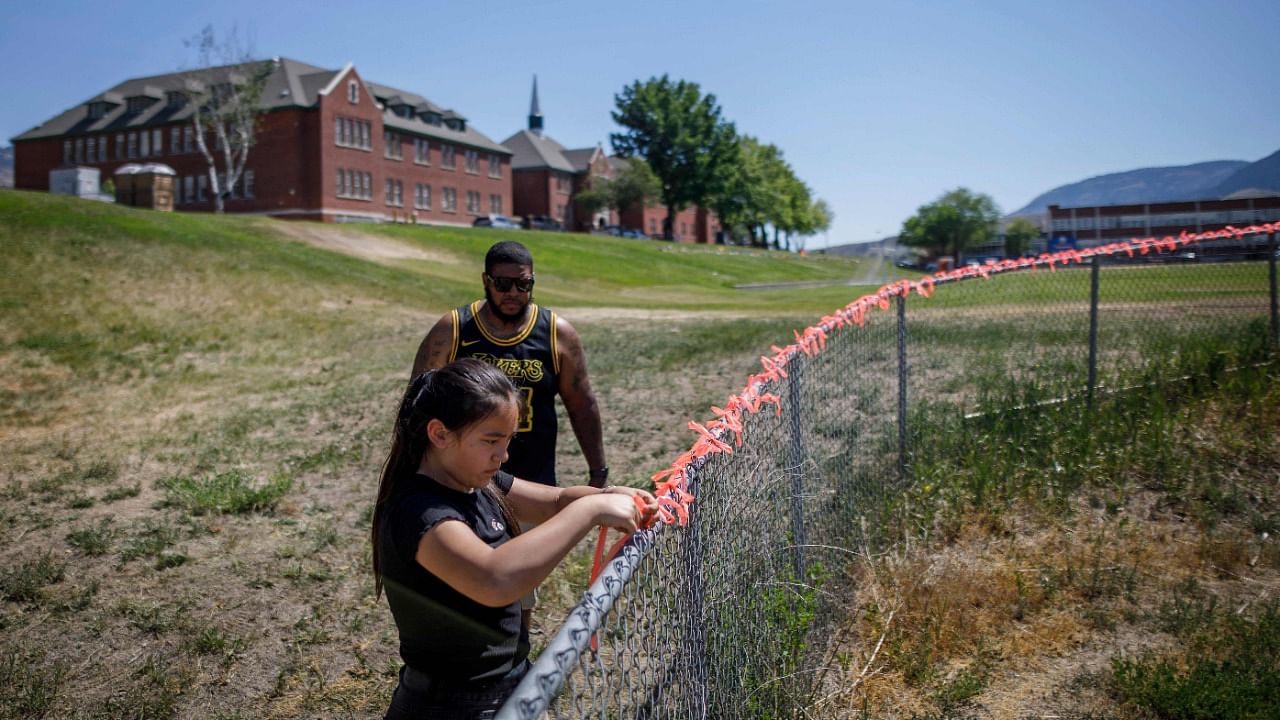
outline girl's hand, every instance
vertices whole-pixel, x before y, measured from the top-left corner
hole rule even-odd
[[[601,491],[604,493],[625,495],[632,498],[640,498],[643,502],[643,509],[641,517],[641,522],[647,521],[651,517],[657,512],[659,505],[655,497],[649,492],[642,489],[625,486],[608,486]]]
[[[627,533],[635,532],[644,516],[630,494],[618,492],[603,492],[583,498],[578,502],[590,502],[595,513],[595,519],[593,524],[617,529]]]

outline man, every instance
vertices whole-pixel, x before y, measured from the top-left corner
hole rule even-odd
[[[487,253],[482,281],[486,298],[460,307],[442,316],[423,339],[413,365],[413,375],[442,366],[459,357],[472,356],[498,366],[514,381],[524,395],[525,407],[503,469],[519,478],[556,486],[555,453],[557,434],[555,395],[560,395],[589,469],[588,481],[591,486],[604,487],[608,478],[599,408],[589,382],[584,352],[574,327],[554,313],[533,303],[533,258],[525,246],[510,240],[494,244]]]

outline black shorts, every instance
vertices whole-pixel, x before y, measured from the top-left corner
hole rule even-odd
[[[401,668],[399,681],[384,720],[418,720],[424,718],[435,720],[491,720],[530,668],[528,659],[503,677],[483,682],[434,681],[429,675],[405,666]]]

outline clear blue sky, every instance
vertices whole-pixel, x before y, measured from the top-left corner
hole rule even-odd
[[[528,1],[303,3],[226,0],[216,3],[47,1],[8,3],[0,29],[0,56],[9,70],[0,76],[0,143],[126,78],[174,71],[195,62],[182,43],[208,23],[221,33],[235,25],[260,57],[284,56],[336,70],[350,60],[367,79],[416,92],[460,113],[498,142],[525,125],[532,76],[537,73],[547,133],[570,148],[608,143],[614,95],[627,83],[666,73],[711,91],[739,130],[779,146],[796,171],[837,213],[830,233],[810,240],[810,248],[867,240],[895,232],[920,205],[959,185],[991,195],[1003,212],[1015,210],[1050,188],[1105,172],[1224,159],[1255,161],[1280,149],[1280,4],[1277,0],[1017,2],[695,2]]]

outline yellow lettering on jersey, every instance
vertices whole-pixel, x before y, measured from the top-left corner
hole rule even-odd
[[[497,358],[487,353],[478,353],[472,356],[494,366],[511,378],[518,381],[537,382],[544,378],[544,368],[541,360],[533,359]]]
[[[530,387],[521,387],[520,389],[524,396],[523,405],[523,413],[516,432],[530,432],[533,428],[533,400],[534,388]]]

